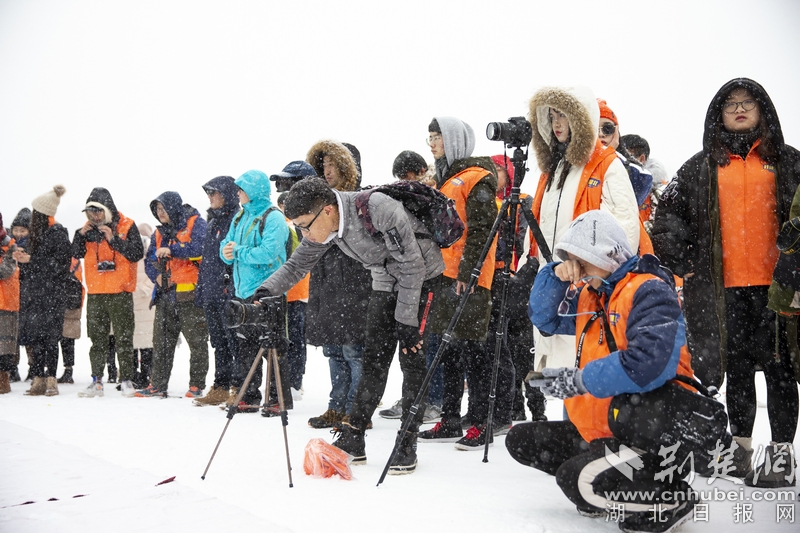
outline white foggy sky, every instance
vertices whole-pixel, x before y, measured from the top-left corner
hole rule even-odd
[[[762,84],[775,102],[788,144],[800,145],[800,31],[800,3],[789,0],[632,2],[407,1],[403,2],[140,0],[0,0],[0,178],[4,184],[0,208],[7,226],[19,209],[59,182],[68,187],[56,217],[72,232],[85,220],[80,211],[92,187],[107,186],[120,210],[140,222],[155,223],[147,204],[164,190],[176,190],[203,213],[209,205],[200,185],[216,175],[238,175],[252,168],[274,174],[291,160],[303,159],[311,144],[325,137],[355,144],[361,150],[365,185],[388,182],[393,158],[406,148],[433,160],[424,142],[431,117],[451,114],[473,125],[478,140],[475,155],[502,153],[502,145],[485,140],[485,123],[527,114],[527,102],[539,86],[582,83],[607,100],[620,119],[621,132],[642,134],[671,172],[700,148],[706,107],[719,87],[733,77],[749,76]],[[525,190],[535,187],[538,171],[531,151]]]

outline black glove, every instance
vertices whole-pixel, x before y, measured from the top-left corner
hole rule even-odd
[[[530,379],[531,375],[529,373],[529,385],[533,387],[539,387],[545,395],[560,399],[564,399],[584,394],[588,392],[583,383],[582,374],[582,370],[571,367],[562,367],[560,368],[543,368],[541,374],[541,378]]]
[[[530,295],[539,267],[538,261],[535,257],[529,256],[527,262],[509,279],[508,304],[509,313],[513,316],[527,316],[527,312]]]
[[[396,327],[400,350],[402,353],[406,353],[410,352],[415,353],[421,350],[421,347],[418,351],[417,347],[422,341],[422,337],[419,332],[419,327],[406,325],[398,322]]]
[[[260,300],[263,298],[272,298],[273,296],[268,289],[264,288],[262,284],[255,292],[253,300],[255,302]]]

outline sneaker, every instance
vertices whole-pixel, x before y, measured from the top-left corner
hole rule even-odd
[[[738,446],[733,450],[732,469],[727,470],[727,475],[740,478],[744,478],[753,471],[752,460],[754,451],[751,449],[752,438],[747,438],[735,436],[733,438]]]
[[[508,434],[512,427],[511,423],[506,424],[498,423],[495,421],[493,421],[492,433],[496,437]]]
[[[794,457],[793,445],[789,443],[779,443],[771,442],[764,450],[763,462],[746,476],[744,481],[747,486],[765,488],[778,488],[795,486],[796,480],[795,476],[796,464]]]
[[[383,418],[390,419],[400,419],[402,415],[402,399],[395,402],[391,408],[379,411],[379,415]]]
[[[196,406],[219,405],[225,403],[229,396],[229,389],[225,387],[218,387],[212,386],[212,387],[208,394],[203,397],[197,398],[193,402]]]
[[[455,448],[464,451],[478,451],[484,449],[486,441],[485,438],[486,433],[485,426],[477,427],[478,426],[473,426],[467,430],[466,435],[455,443]],[[493,443],[493,437],[490,437],[490,447]]]
[[[72,367],[65,367],[62,377],[58,378],[57,383],[62,384],[74,384],[73,371]]]
[[[423,416],[423,423],[433,423],[441,421],[442,412],[440,407],[433,405],[428,405],[425,410]]]
[[[365,451],[364,432],[358,430],[349,425],[342,425],[341,429],[333,432],[336,436],[336,440],[331,444],[344,451],[353,457],[352,465],[359,465],[366,464],[367,459]]]
[[[460,426],[456,427],[446,425],[443,420],[437,423],[433,428],[419,433],[418,438],[424,442],[433,442],[450,443],[458,441],[463,435],[463,431]]]
[[[414,432],[406,431],[399,445],[398,452],[391,464],[388,471],[389,475],[400,475],[413,473],[417,465],[417,440],[418,434]]]
[[[299,401],[303,400],[304,390],[302,386],[299,390],[292,387],[291,389],[291,393],[293,401]]]
[[[123,397],[134,397],[136,391],[131,380],[125,380],[120,383],[121,388],[121,392]]]
[[[135,391],[134,396],[137,397],[144,397],[146,398],[151,397],[156,398],[167,397],[167,391],[162,391],[150,385],[145,389]]]
[[[203,389],[201,389],[195,386],[190,386],[189,390],[185,393],[185,397],[192,398],[201,398],[203,395]]]
[[[625,513],[625,520],[619,523],[619,529],[627,533],[668,533],[674,531],[687,521],[693,517],[694,507],[701,502],[696,491],[688,489],[689,492],[685,500],[680,502],[680,505],[672,509],[664,509],[659,512],[656,521],[653,511],[649,512],[639,513],[640,512]],[[659,509],[667,506],[663,503]]]
[[[90,385],[83,390],[78,392],[78,397],[93,397],[97,396],[101,397],[105,395],[104,394],[103,383],[100,381],[93,381]]]
[[[466,430],[473,426],[474,425],[471,419],[468,415],[463,415],[460,420],[460,423],[462,430]]]
[[[280,416],[280,408],[279,404],[275,403],[267,403],[269,404],[264,404],[261,410],[261,416],[266,417],[276,417]]]
[[[329,408],[326,412],[319,416],[310,418],[308,421],[309,426],[316,429],[333,428],[339,423],[345,415]]]

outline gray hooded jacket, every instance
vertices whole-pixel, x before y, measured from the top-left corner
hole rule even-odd
[[[332,244],[336,244],[346,255],[356,260],[371,271],[373,291],[398,292],[395,318],[398,322],[412,326],[418,326],[418,308],[422,283],[444,272],[444,262],[438,245],[431,239],[416,239],[415,234],[425,234],[429,233],[423,224],[403,207],[401,203],[381,193],[372,193],[368,202],[373,224],[383,235],[383,239],[375,239],[367,231],[357,216],[355,202],[358,192],[342,192],[334,190],[337,200],[340,217],[340,229],[332,240],[327,243],[313,243],[305,238],[287,262],[260,286],[274,295],[282,294],[303,278],[314,266]],[[387,234],[394,228],[403,248],[403,253]]]

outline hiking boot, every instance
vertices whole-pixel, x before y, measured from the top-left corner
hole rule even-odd
[[[237,394],[238,396],[238,387],[231,387],[230,390],[228,398],[225,401],[226,406],[231,407],[229,406],[233,405],[236,400]]]
[[[142,398],[160,398],[167,397],[168,394],[167,391],[162,391],[151,385],[144,389],[135,391],[134,396]]]
[[[123,397],[134,397],[136,390],[131,380],[124,380],[120,385],[120,390]]]
[[[508,434],[512,427],[512,423],[498,423],[497,421],[493,421],[492,433],[496,437]]]
[[[54,396],[59,394],[59,392],[56,378],[54,376],[50,376],[46,378],[46,389],[44,393],[45,396]]]
[[[414,472],[417,465],[417,439],[418,435],[416,432],[406,431],[399,445],[398,451],[388,470],[388,474],[395,475],[409,474]]]
[[[308,421],[308,425],[313,428],[317,429],[332,428],[339,424],[345,415],[329,408],[326,412],[319,416],[310,418]]]
[[[190,386],[189,390],[185,393],[185,397],[192,398],[201,398],[203,395],[203,389],[201,389],[195,386]]]
[[[463,436],[463,432],[460,426],[455,426],[446,424],[444,418],[439,422],[437,422],[433,428],[419,433],[418,439],[424,442],[433,442],[450,443],[458,441]]]
[[[349,425],[342,425],[341,430],[334,430],[337,439],[331,444],[344,451],[353,457],[352,465],[358,465],[366,464],[366,458],[364,436],[364,432],[358,430]]]
[[[103,382],[94,380],[91,384],[83,390],[78,392],[78,397],[87,397],[104,396]]]
[[[266,417],[276,417],[280,416],[280,407],[278,403],[268,403],[263,406],[261,410],[261,416]]]
[[[17,366],[15,366],[13,370],[13,371],[10,372],[10,382],[13,383],[19,382],[21,381],[21,377]]]
[[[25,395],[29,395],[33,396],[44,395],[47,388],[46,381],[44,377],[33,377],[31,386],[29,390],[25,392]]]
[[[486,426],[472,426],[467,430],[466,435],[455,443],[455,448],[464,451],[478,451],[484,449],[486,441]],[[493,437],[490,437],[490,447],[493,443]]]
[[[0,394],[5,394],[11,392],[10,381],[10,376],[8,372],[0,371]]]
[[[425,410],[423,415],[423,419],[422,423],[433,423],[437,422],[441,420],[442,412],[440,407],[433,405],[428,405]]]
[[[792,443],[778,443],[772,442],[764,448],[764,461],[744,477],[745,484],[751,487],[770,488],[778,488],[795,486],[796,479],[794,474],[796,470],[793,447]]]
[[[751,446],[752,438],[747,438],[734,436],[733,440],[737,443],[738,447],[733,452],[732,465],[733,469],[727,471],[727,474],[733,477],[744,478],[752,471],[752,461],[753,451]]]
[[[58,377],[57,383],[62,384],[74,384],[73,371],[72,367],[65,367],[63,375],[59,379]]]
[[[350,424],[350,417],[349,415],[345,415],[341,420],[341,421],[335,424],[334,423],[333,429],[338,431],[341,425],[344,424]],[[370,420],[367,425],[366,429],[369,430],[369,429],[373,429],[373,424],[371,420]]]
[[[400,419],[402,415],[402,398],[394,403],[391,408],[379,411],[379,415],[383,418],[390,419]]]
[[[624,521],[619,522],[619,529],[627,533],[665,533],[674,531],[681,525],[693,517],[693,509],[700,501],[698,493],[688,487],[685,500],[680,501],[680,505],[672,509],[668,509],[668,503],[654,504],[657,511],[641,512],[625,512]]]
[[[203,397],[197,398],[193,401],[194,405],[200,406],[219,405],[225,403],[229,396],[229,388],[212,386],[212,387],[208,394]]]

